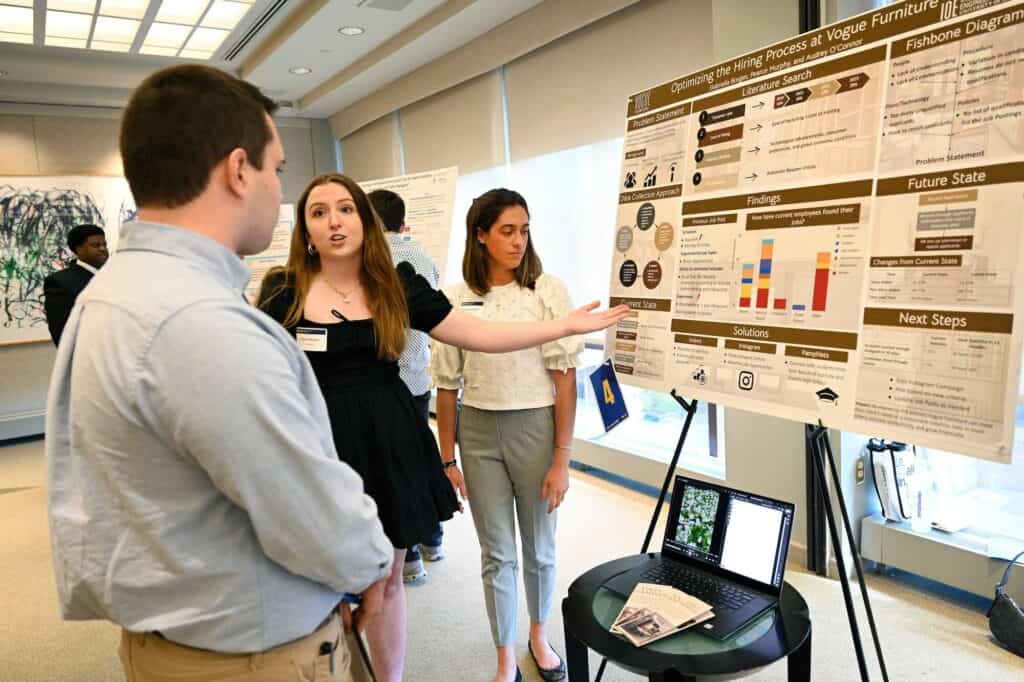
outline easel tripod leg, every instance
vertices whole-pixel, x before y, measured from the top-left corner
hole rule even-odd
[[[835,552],[842,590],[862,682],[868,682],[869,678],[858,625],[856,619],[841,543],[836,524],[834,512],[829,496],[822,454],[820,448],[811,459],[815,465],[815,472],[820,484],[820,488],[823,492],[825,510],[833,548]]]
[[[829,440],[824,434],[820,441],[829,464],[830,470],[836,493],[857,576],[861,594],[874,644],[883,682],[888,682],[887,670],[868,593],[865,582],[862,563],[841,486],[838,470]]]
[[[641,549],[641,554],[647,552],[670,484],[674,476],[683,447],[694,416],[697,410],[697,399],[687,401],[676,394],[674,389],[669,393],[687,414],[672,458],[669,464],[656,506]],[[594,682],[600,682],[608,660],[603,658]]]

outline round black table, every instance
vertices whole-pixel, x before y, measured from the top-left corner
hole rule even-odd
[[[716,676],[716,680],[743,677],[784,657],[788,657],[788,681],[793,682],[810,682],[811,623],[806,602],[796,589],[785,582],[778,606],[761,615],[749,625],[729,639],[722,641],[705,636],[693,629],[657,641],[645,647],[637,647],[608,630],[626,600],[602,586],[616,575],[658,558],[659,554],[651,553],[618,559],[596,567],[574,580],[562,605],[569,682],[589,681],[588,648],[619,666],[655,682],[694,681],[703,676]]]

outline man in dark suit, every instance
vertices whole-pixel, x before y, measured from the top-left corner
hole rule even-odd
[[[47,276],[44,282],[44,298],[45,312],[49,329],[55,345],[59,344],[61,335],[70,315],[76,299],[94,275],[107,262],[108,254],[104,231],[98,225],[84,224],[75,227],[68,234],[68,246],[77,258],[69,267]]]

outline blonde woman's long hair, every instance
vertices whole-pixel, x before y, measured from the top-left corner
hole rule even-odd
[[[409,315],[404,289],[395,268],[381,222],[364,192],[355,181],[343,174],[331,173],[314,177],[302,193],[296,206],[296,226],[293,232],[287,264],[270,270],[266,276],[268,280],[278,276],[281,283],[258,302],[261,308],[289,289],[294,288],[294,295],[284,320],[284,325],[289,327],[297,325],[303,314],[306,299],[314,278],[322,269],[319,253],[310,253],[306,217],[306,208],[311,191],[318,186],[335,183],[345,187],[351,195],[363,226],[360,278],[372,317],[379,358],[397,360],[404,349],[409,322]]]

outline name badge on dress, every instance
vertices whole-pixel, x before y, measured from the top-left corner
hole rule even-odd
[[[296,327],[296,339],[301,349],[307,352],[327,352],[327,329],[323,328]]]

